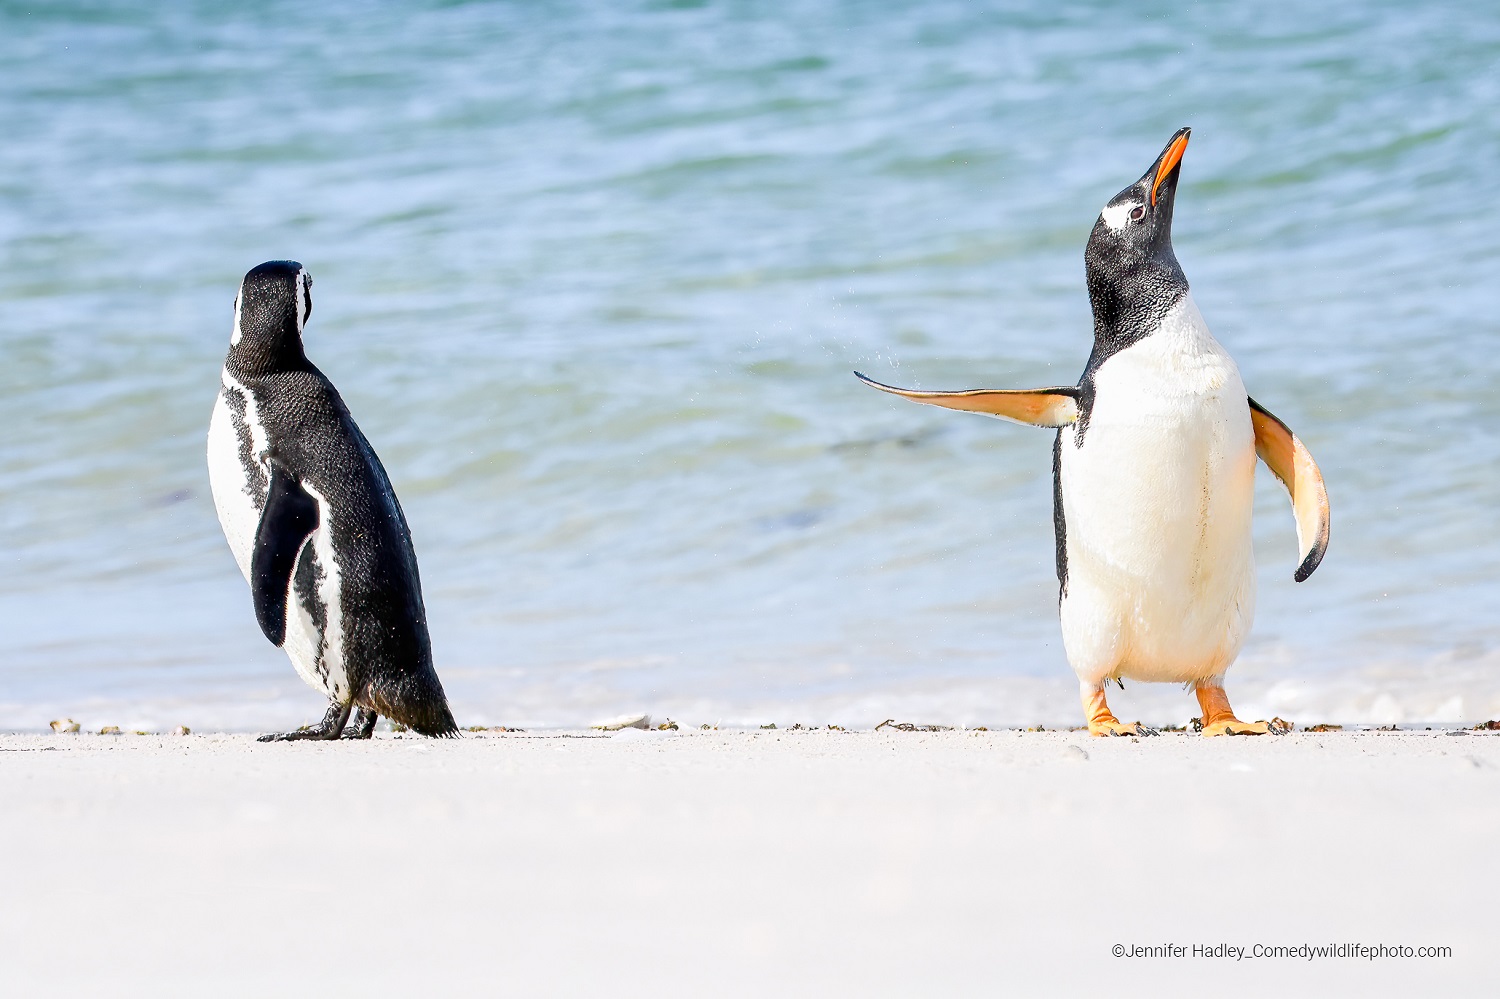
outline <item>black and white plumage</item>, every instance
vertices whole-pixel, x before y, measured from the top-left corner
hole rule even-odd
[[[1278,726],[1235,719],[1221,687],[1224,673],[1238,654],[1254,617],[1255,585],[1251,527],[1254,463],[1259,454],[1291,493],[1299,535],[1299,583],[1315,570],[1328,546],[1328,501],[1317,465],[1289,428],[1249,398],[1233,360],[1209,332],[1172,248],[1171,225],[1180,165],[1190,132],[1182,128],[1143,176],[1109,201],[1092,229],[1085,252],[1087,284],[1094,317],[1094,347],[1078,385],[1019,391],[920,392],[867,383],[916,401],[1058,429],[1054,450],[1054,519],[1062,633],[1068,658],[1078,676],[1091,730],[1100,735],[1143,732],[1140,726],[1122,724],[1108,711],[1103,692],[1107,680],[1176,681],[1196,687],[1209,734],[1265,732]]]
[[[295,261],[270,261],[246,274],[235,302],[234,327],[207,439],[210,482],[221,526],[240,569],[251,586],[257,620],[270,642],[284,648],[302,679],[328,696],[331,707],[320,725],[265,739],[340,738],[353,708],[360,710],[350,735],[368,738],[381,714],[427,736],[458,734],[434,667],[416,559],[408,525],[383,467],[331,382],[305,356],[301,334],[311,311],[311,276]]]

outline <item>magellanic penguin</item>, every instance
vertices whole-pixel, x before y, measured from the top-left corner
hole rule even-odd
[[[899,389],[859,377],[874,387],[919,402],[1058,430],[1054,448],[1054,518],[1061,623],[1066,655],[1078,676],[1089,729],[1095,735],[1148,734],[1143,725],[1121,723],[1106,705],[1105,682],[1124,678],[1185,683],[1196,689],[1204,734],[1257,734],[1287,730],[1285,721],[1245,723],[1235,717],[1223,687],[1224,675],[1242,647],[1252,621],[1256,588],[1251,529],[1255,461],[1258,454],[1290,493],[1301,557],[1294,579],[1303,582],[1318,566],[1329,543],[1329,506],[1321,474],[1311,455],[1286,425],[1248,396],[1235,362],[1207,330],[1173,250],[1170,228],[1181,160],[1191,131],[1179,130],[1144,175],[1108,202],[1091,231],[1084,257],[1094,320],[1094,347],[1078,385],[1031,390],[932,392]]]
[[[320,724],[261,740],[338,739],[353,709],[359,712],[348,736],[369,739],[381,714],[427,736],[455,736],[458,732],[434,667],[416,559],[407,523],[384,468],[330,380],[306,358],[301,335],[311,310],[311,275],[295,261],[270,261],[247,272],[234,303],[234,327],[207,438],[210,482],[221,526],[240,569],[250,584],[257,621],[269,641],[285,650],[301,677],[328,697],[331,705]]]

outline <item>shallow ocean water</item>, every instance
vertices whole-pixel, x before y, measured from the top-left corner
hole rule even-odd
[[[849,371],[916,387],[1020,387],[1076,381],[1092,342],[1081,250],[1101,204],[1142,172],[1177,126],[1194,126],[1176,212],[1175,247],[1211,328],[1237,358],[1251,393],[1299,432],[1325,470],[1334,512],[1331,553],[1309,583],[1292,583],[1296,544],[1286,498],[1261,470],[1256,525],[1261,588],[1256,627],[1229,684],[1243,708],[1307,721],[1470,722],[1500,714],[1500,437],[1500,320],[1494,306],[1500,220],[1500,11],[1479,3],[1175,4],[661,4],[193,5],[161,11],[115,2],[0,8],[0,338],[0,728],[40,728],[53,716],[143,726],[258,727],[313,720],[321,703],[261,635],[212,509],[202,451],[239,276],[265,258],[299,258],[316,277],[308,353],[337,384],[395,482],[415,534],[438,664],[461,724],[567,725],[635,709],[694,723],[921,721],[994,725],[1074,722],[1076,685],[1060,650],[1052,560],[1049,433],[902,403],[858,386]],[[1180,723],[1195,705],[1181,690],[1132,687],[1112,697],[1122,714]]]

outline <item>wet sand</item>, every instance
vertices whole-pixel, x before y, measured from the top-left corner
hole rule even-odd
[[[247,735],[0,735],[0,976],[17,995],[85,988],[125,995],[259,995],[314,988],[333,994],[466,989],[482,995],[852,995],[1147,994],[1203,988],[1225,996],[1265,991],[1391,994],[1481,984],[1500,972],[1495,898],[1500,840],[1500,733],[1339,732],[1254,739],[1089,739],[1084,733],[827,731],[538,732],[472,734],[453,742],[382,735],[370,743],[260,745]],[[1449,959],[1111,957],[1115,943],[1128,947],[1371,944],[1452,947]]]

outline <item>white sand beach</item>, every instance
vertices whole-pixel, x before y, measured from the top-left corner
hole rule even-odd
[[[260,745],[247,735],[0,735],[1,974],[8,994],[261,995],[318,988],[326,994],[432,994],[461,988],[479,995],[916,995],[1257,993],[1404,994],[1492,981],[1496,972],[1495,850],[1500,823],[1500,734],[1435,731],[1301,733],[1277,738],[1208,740],[1189,734],[1101,741],[1076,732],[845,732],[827,730],[477,733],[452,742],[381,735],[369,743]],[[1137,946],[1355,944],[1452,947],[1450,958],[1111,957],[1114,944]]]

